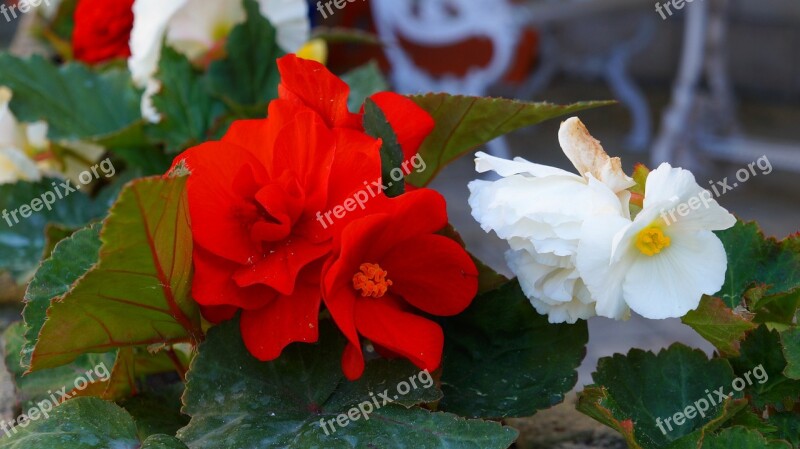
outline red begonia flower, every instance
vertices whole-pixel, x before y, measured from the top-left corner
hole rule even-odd
[[[299,58],[294,55],[288,55],[278,60],[278,66],[282,75],[279,91],[280,98],[304,105],[317,111],[330,126],[350,128],[359,131],[363,131],[363,110],[357,114],[349,112],[347,105],[350,89],[344,82],[332,74],[319,62]],[[381,92],[370,97],[383,112],[396,134],[404,153],[404,159],[409,160],[416,154],[421,144],[434,128],[435,124],[433,118],[408,98],[389,92]]]
[[[418,311],[437,316],[451,316],[462,312],[476,295],[478,284],[476,267],[464,249],[453,240],[434,233],[447,226],[446,201],[437,193],[429,189],[421,189],[391,199],[381,197],[371,204],[369,213],[351,220],[334,240],[333,254],[323,269],[323,297],[331,315],[349,341],[342,361],[344,374],[353,381],[362,375],[364,367],[360,335],[393,353],[408,359],[421,369],[436,370],[440,364],[443,347],[443,334],[439,325],[419,315]]]
[[[95,64],[118,58],[126,58],[130,56],[129,42],[134,20],[132,8],[134,0],[80,0],[74,14],[74,29],[72,37],[73,54],[76,59],[90,64]]]
[[[317,216],[342,204],[367,182],[377,180],[381,175],[380,141],[367,135],[359,125],[361,117],[345,110],[349,87],[317,63],[310,64],[291,55],[279,60],[283,80],[296,80],[312,74],[320,84],[304,85],[286,81],[280,98],[270,103],[267,119],[235,121],[221,141],[209,142],[190,149],[175,159],[174,166],[183,165],[190,172],[187,188],[193,235],[195,272],[192,293],[207,320],[217,322],[229,319],[241,310],[240,324],[244,341],[249,351],[260,360],[275,360],[289,343],[314,342],[318,337],[318,317],[321,300],[320,278],[323,261],[331,253],[334,235],[341,226],[323,226]],[[397,105],[399,96],[390,94],[380,101],[389,108],[397,108],[409,122],[418,121],[426,128],[431,116],[412,104]],[[323,109],[299,98],[318,98],[320,104],[344,102],[344,112]],[[403,138],[417,146],[423,137],[409,127]],[[398,117],[393,111],[385,110],[387,116]]]

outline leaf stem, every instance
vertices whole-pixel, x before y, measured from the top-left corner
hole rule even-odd
[[[175,352],[173,348],[169,348],[165,350],[166,354],[172,362],[175,367],[177,372],[180,376],[181,380],[185,382],[186,378],[187,369],[186,369],[178,356]]]

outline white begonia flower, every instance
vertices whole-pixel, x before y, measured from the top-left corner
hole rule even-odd
[[[19,181],[37,181],[41,179],[41,172],[35,161],[28,154],[29,152],[44,151],[48,145],[46,137],[47,131],[47,126],[43,121],[25,125],[19,123],[9,107],[12,96],[10,89],[0,85],[0,184],[11,183]]]
[[[595,315],[595,304],[575,265],[581,231],[585,220],[593,214],[607,214],[629,219],[629,188],[636,183],[623,172],[618,158],[610,158],[577,118],[572,118],[561,124],[559,139],[563,150],[582,175],[578,175],[556,168],[532,163],[520,158],[508,161],[481,153],[477,153],[476,170],[481,173],[493,170],[503,178],[496,181],[474,181],[469,184],[472,214],[486,232],[494,231],[499,237],[508,241],[511,248],[506,254],[506,259],[512,272],[517,276],[524,292],[539,313],[547,314],[550,322],[575,322]]]
[[[241,0],[136,0],[133,5],[134,23],[130,40],[131,55],[128,64],[135,84],[146,91],[142,100],[142,116],[152,122],[157,122],[161,117],[153,106],[151,98],[160,88],[154,79],[164,42],[191,59],[195,59],[212,49],[237,24],[246,20]],[[308,18],[308,6],[305,0],[258,0],[259,10],[276,28],[278,45],[286,52],[295,52],[308,40],[310,32],[310,22]]]
[[[727,257],[722,243],[712,231],[728,229],[736,223],[736,219],[711,198],[711,193],[699,186],[690,172],[665,163],[649,174],[646,183],[643,209],[633,221],[620,216],[601,214],[591,217],[584,222],[577,258],[577,265],[582,278],[597,302],[596,307],[598,315],[617,318],[629,308],[646,318],[659,319],[682,316],[697,307],[703,294],[715,294],[723,286],[727,265]],[[679,205],[688,205],[683,210],[691,209],[687,215],[667,215]]]

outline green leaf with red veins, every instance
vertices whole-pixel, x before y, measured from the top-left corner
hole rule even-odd
[[[102,243],[98,264],[79,280],[69,293],[51,305],[31,360],[31,370],[56,367],[71,362],[81,354],[104,352],[114,348],[183,342],[195,342],[201,338],[198,308],[191,298],[192,242],[185,189],[186,178],[146,178],[131,183],[124,189],[106,221],[101,236]]]
[[[615,102],[582,102],[564,106],[547,103],[537,103],[497,98],[486,98],[440,94],[415,95],[409,97],[433,117],[436,125],[434,130],[422,144],[419,153],[427,166],[425,171],[411,173],[406,180],[411,184],[420,187],[428,185],[446,165],[478,147],[496,138],[516,130],[552,119],[573,114],[585,110],[613,104]]]
[[[50,257],[42,263],[28,286],[24,299],[25,305],[23,312],[23,317],[25,324],[25,340],[22,349],[22,366],[29,367],[32,354],[40,332],[47,318],[47,311],[52,301],[68,292],[75,282],[89,271],[97,262],[101,242],[99,236],[102,225],[98,223],[78,231],[71,236],[58,243]]]
[[[747,332],[754,329],[758,326],[752,323],[748,318],[736,313],[731,309],[719,298],[704,296],[697,309],[691,311],[682,318],[682,322],[691,327],[712,344],[724,355],[735,356],[739,354],[740,343],[745,337]]]

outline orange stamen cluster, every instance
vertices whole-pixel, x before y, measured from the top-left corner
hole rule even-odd
[[[367,263],[360,264],[360,271],[353,276],[353,285],[356,290],[361,292],[362,297],[368,297],[379,298],[385,295],[389,287],[393,284],[391,280],[385,278],[389,274],[377,264]]]

